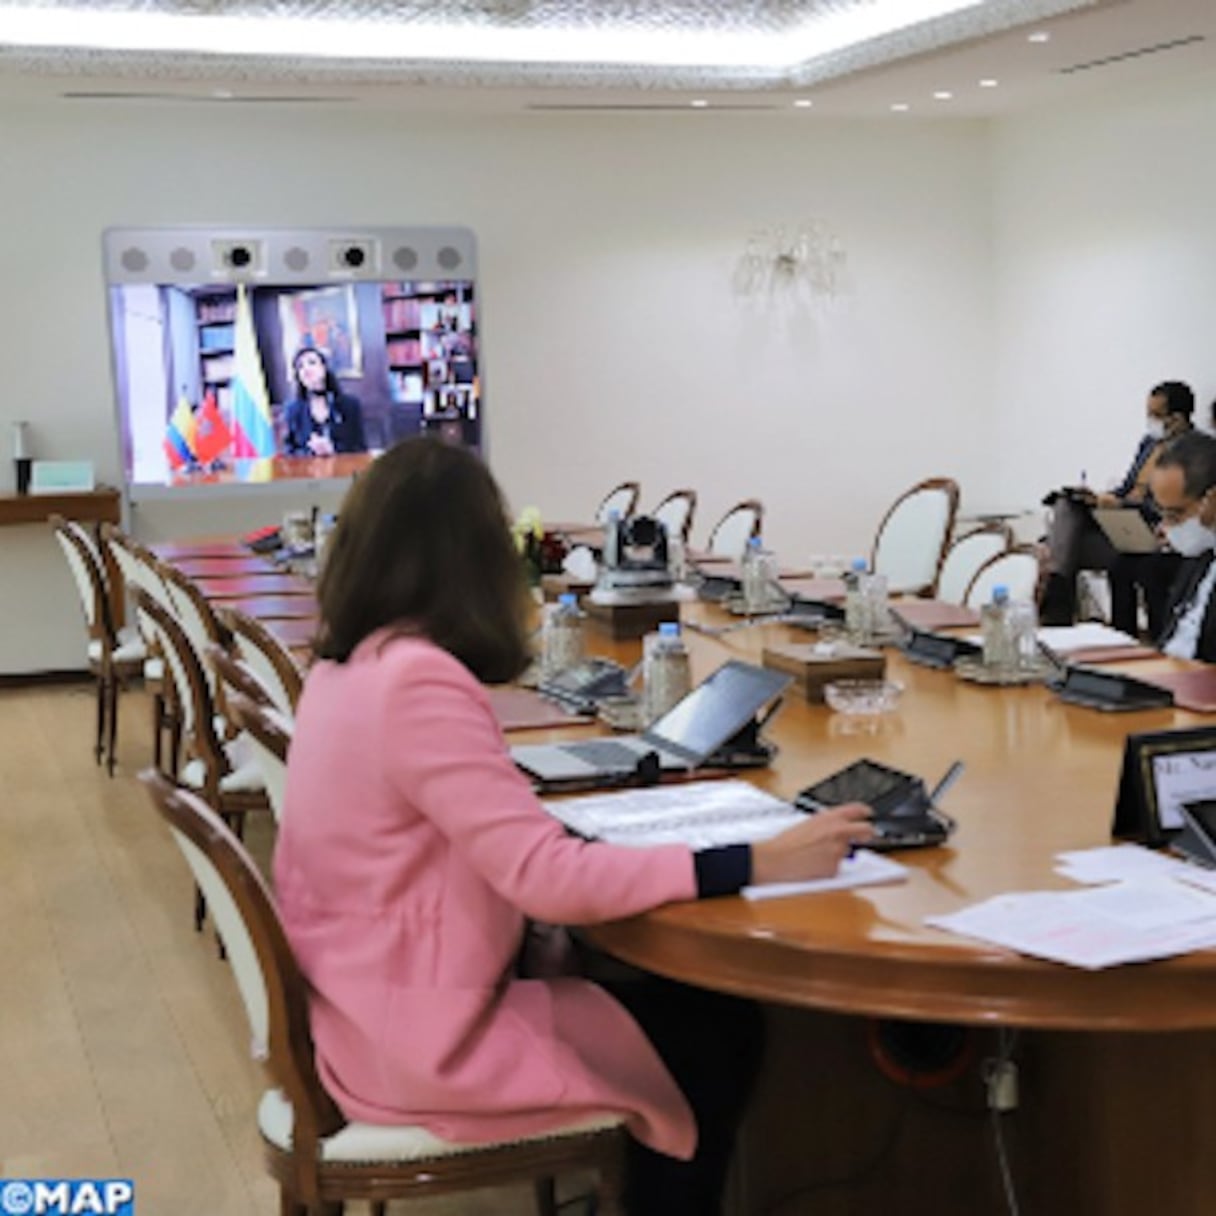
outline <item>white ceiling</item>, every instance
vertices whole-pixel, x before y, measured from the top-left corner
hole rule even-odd
[[[3,46],[5,22],[0,19],[0,97],[57,97],[66,94],[115,94],[187,104],[321,103],[342,101],[430,110],[675,109],[700,122],[725,109],[787,114],[808,121],[819,115],[903,118],[890,107],[904,103],[916,117],[985,117],[1068,100],[1089,92],[1139,86],[1142,82],[1216,70],[1216,0],[990,0],[985,4],[847,49],[780,66],[637,67],[581,63],[547,65],[381,61],[375,64],[259,56],[198,56]],[[635,33],[720,36],[754,48],[767,39],[793,44],[796,34],[871,0],[619,0],[599,5],[577,0],[445,0],[437,4],[402,0],[92,0],[91,9],[202,14],[263,13],[320,18],[356,14],[381,20],[445,19],[516,31],[559,20],[595,30],[604,22]],[[81,8],[81,0],[36,0],[41,9]],[[1048,42],[1029,42],[1029,32],[1049,32]],[[113,104],[114,97],[73,103]],[[948,101],[933,98],[939,90],[953,93]],[[996,87],[980,87],[980,79],[997,80]],[[692,111],[692,100],[709,103]]]

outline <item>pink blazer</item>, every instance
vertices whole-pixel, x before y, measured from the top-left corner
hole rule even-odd
[[[697,1134],[688,1104],[643,1033],[623,1008],[598,986],[580,979],[520,980],[513,973],[525,918],[576,925],[629,916],[662,904],[696,896],[692,853],[682,846],[637,850],[576,841],[545,812],[510,758],[484,690],[462,664],[428,641],[380,633],[365,640],[345,665],[322,661],[310,672],[298,709],[274,864],[277,895],[288,938],[312,987],[311,1021],[322,1080],[349,1118],[379,1124],[416,1123],[455,1143],[533,1135],[590,1112],[620,1111],[635,1137],[668,1155],[690,1158]]]

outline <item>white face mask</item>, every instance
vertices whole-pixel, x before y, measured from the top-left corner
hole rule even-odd
[[[1166,429],[1164,420],[1151,416],[1147,419],[1145,434],[1154,440],[1160,440],[1164,438],[1166,433]]]
[[[1198,557],[1209,551],[1216,549],[1216,532],[1202,524],[1198,516],[1193,516],[1179,524],[1166,527],[1165,533],[1170,545],[1176,552],[1185,557]]]

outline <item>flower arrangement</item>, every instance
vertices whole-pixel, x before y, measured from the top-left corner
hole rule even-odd
[[[539,585],[541,574],[560,572],[569,547],[560,533],[548,532],[544,528],[540,511],[534,506],[527,506],[522,510],[512,526],[512,533],[515,545],[524,563],[529,582],[533,586]]]

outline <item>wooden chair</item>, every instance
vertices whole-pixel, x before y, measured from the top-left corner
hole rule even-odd
[[[679,489],[671,493],[658,504],[650,514],[665,525],[669,538],[677,539],[687,545],[697,502],[697,491],[690,489]]]
[[[196,791],[239,836],[243,835],[245,816],[251,812],[262,812],[271,809],[259,766],[239,740],[229,743],[221,739],[214,699],[203,661],[196,653],[182,624],[140,587],[133,592],[137,604],[154,625],[174,689],[181,716],[184,762],[169,776],[178,784]],[[195,928],[201,929],[207,907],[200,890],[195,893]]]
[[[164,742],[167,736],[169,743],[170,769],[175,771],[180,743],[180,719],[174,702],[171,682],[165,680],[164,657],[160,653],[154,629],[136,606],[134,615],[138,631],[148,652],[143,671],[145,687],[152,697],[153,719],[153,752],[155,766],[164,767]],[[170,605],[156,558],[139,543],[112,524],[102,524],[101,536],[124,583],[128,598],[136,587],[142,587],[159,602]]]
[[[1016,546],[990,559],[977,571],[968,588],[963,603],[968,607],[978,609],[991,600],[993,589],[1000,585],[1007,586],[1010,600],[1036,602],[1041,573],[1040,554],[1033,546]]]
[[[594,1171],[599,1175],[598,1210],[601,1216],[619,1216],[626,1139],[618,1116],[595,1116],[546,1135],[504,1143],[457,1145],[442,1141],[422,1127],[347,1123],[318,1079],[309,1025],[306,984],[293,956],[268,887],[239,840],[210,807],[190,792],[177,789],[155,770],[140,775],[208,901],[248,1015],[256,1056],[262,1060],[273,1084],[260,1103],[258,1117],[269,1169],[280,1185],[282,1216],[330,1216],[350,1200],[369,1200],[373,1216],[384,1216],[387,1201],[465,1191],[532,1180],[541,1216],[554,1216],[553,1177],[565,1171]]]
[[[119,689],[132,677],[142,672],[147,651],[139,636],[121,636],[113,626],[108,584],[98,549],[82,526],[55,514],[50,520],[56,538],[65,556],[79,596],[88,631],[87,662],[96,682],[97,708],[94,750],[96,763],[101,764],[104,757],[109,775],[113,776],[116,758]]]
[[[288,753],[290,748],[293,723],[265,699],[264,691],[255,679],[252,685],[247,682],[250,672],[243,663],[219,647],[213,647],[208,655],[223,683],[228,686],[227,702],[230,720],[241,730],[253,759],[259,769],[276,822],[281,820],[285,802]]]
[[[885,515],[877,531],[871,557],[871,570],[886,577],[891,593],[931,595],[938,581],[939,570],[953,529],[959,498],[958,484],[947,478],[932,478],[918,483],[899,497]]]
[[[764,512],[763,504],[758,499],[745,499],[734,505],[721,517],[709,534],[706,549],[710,555],[740,560],[750,539],[761,534]]]
[[[606,525],[614,511],[621,520],[634,515],[640,491],[639,483],[632,481],[621,482],[609,492],[601,502],[595,513],[595,522],[600,525]]]
[[[1013,547],[1012,532],[1005,524],[993,523],[976,529],[955,540],[950,546],[941,563],[933,598],[953,604],[962,604],[973,578],[984,563]]]
[[[234,640],[238,654],[260,681],[273,704],[282,712],[293,716],[303,687],[303,674],[292,655],[265,626],[254,618],[236,609],[219,608],[217,615]]]

